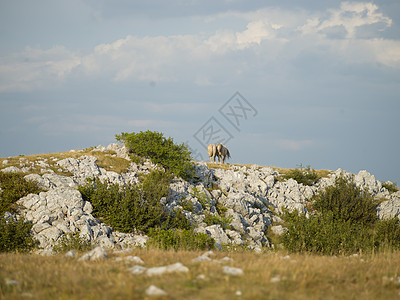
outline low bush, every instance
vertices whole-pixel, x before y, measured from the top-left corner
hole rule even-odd
[[[184,229],[180,230],[176,230],[168,229],[169,230],[151,229],[148,234],[150,238],[148,242],[148,246],[157,248],[161,250],[185,250],[189,251],[208,250],[213,248],[215,244],[214,240],[206,234],[200,233],[196,233],[191,230]]]
[[[334,220],[341,220],[368,226],[373,224],[377,221],[376,210],[378,204],[374,199],[370,193],[361,190],[352,179],[347,179],[339,176],[335,181],[334,185],[326,187],[325,190],[319,192],[312,200],[312,207],[322,215],[331,214]]]
[[[24,179],[24,175],[20,173],[4,173],[0,171],[0,185],[1,189],[0,194],[0,216],[3,216],[6,211],[15,212],[16,210],[15,202],[21,198],[31,193],[38,193],[43,191],[35,182],[29,181]]]
[[[210,213],[206,213],[205,216],[204,221],[208,226],[215,225],[222,225],[220,226],[224,229],[231,229],[231,226],[229,225],[232,221],[232,219],[231,217],[229,218],[222,216],[216,214],[216,215]]]
[[[394,193],[398,191],[400,189],[398,188],[396,183],[389,182],[385,182],[381,184],[383,185],[382,186],[387,189],[390,193]]]
[[[400,249],[400,225],[398,219],[384,220],[377,220],[376,211],[377,204],[370,194],[359,189],[353,180],[341,177],[336,180],[335,185],[327,187],[324,191],[320,191],[313,199],[312,206],[313,213],[308,217],[295,211],[291,213],[287,212],[283,216],[288,230],[282,235],[281,240],[286,249],[292,252],[304,252],[333,255],[355,253],[359,251],[370,252],[382,249]]]
[[[320,178],[317,173],[314,169],[310,169],[309,165],[306,169],[296,169],[290,170],[282,177],[289,180],[290,178],[295,180],[299,183],[310,186],[316,183]]]
[[[57,241],[57,245],[53,246],[53,250],[57,253],[63,253],[67,252],[71,250],[82,251],[87,251],[92,249],[93,245],[87,240],[81,237],[79,233],[74,234],[64,235]]]
[[[291,252],[298,252],[302,253],[306,252],[323,254],[327,255],[348,254],[355,253],[366,248],[370,248],[369,230],[359,225],[353,224],[349,221],[335,220],[332,214],[314,216],[307,218],[305,214],[300,214],[296,211],[286,214],[284,218],[288,225],[287,230],[281,237],[281,241],[287,250]]]
[[[17,173],[6,173],[0,172],[0,185],[1,189],[0,196],[0,252],[7,252],[11,251],[26,252],[32,249],[37,245],[30,234],[30,231],[33,225],[21,217],[17,220],[11,218],[5,219],[4,216],[6,212],[16,213],[17,209],[16,202],[21,198],[31,193],[38,193],[44,191],[38,187],[36,183],[25,180],[23,174]]]
[[[116,230],[123,232],[131,232],[135,229],[146,233],[151,228],[157,227],[162,228],[190,228],[190,224],[181,211],[168,212],[159,200],[168,195],[169,187],[169,183],[171,179],[171,175],[162,171],[155,170],[145,176],[142,183],[138,184],[128,184],[122,187],[117,184],[112,184],[104,183],[97,179],[93,182],[79,188],[84,200],[91,202],[93,209],[93,215],[103,221]]]
[[[377,223],[375,237],[375,246],[380,249],[383,250],[389,249],[393,251],[394,250],[400,250],[400,221],[398,217],[394,217],[389,219],[381,220]]]
[[[177,145],[174,143],[172,138],[165,138],[162,133],[150,131],[141,132],[137,133],[122,133],[116,136],[117,141],[123,142],[137,160],[137,156],[151,159],[154,163],[159,164],[172,173],[187,180],[192,179],[194,174],[194,166],[192,163],[191,153],[187,145],[183,144]]]
[[[0,252],[28,252],[36,246],[36,242],[35,242],[30,234],[30,231],[33,225],[25,221],[24,218],[20,218],[17,220],[12,219],[7,220],[1,216],[0,221]]]

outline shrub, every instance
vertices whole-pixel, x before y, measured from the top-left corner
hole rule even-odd
[[[10,218],[7,220],[3,217],[7,211],[13,213],[17,211],[16,201],[30,193],[38,193],[44,191],[38,187],[36,183],[25,180],[22,174],[18,173],[6,173],[0,172],[0,185],[1,189],[0,196],[0,252],[18,251],[27,252],[37,245],[30,235],[30,231],[33,225],[21,217],[17,220]]]
[[[185,144],[175,145],[172,138],[165,138],[162,133],[149,131],[141,132],[137,133],[122,133],[116,136],[117,141],[123,142],[128,148],[131,153],[135,156],[150,158],[153,162],[161,165],[168,171],[170,171],[176,175],[185,179],[188,180],[192,179],[194,174],[194,166],[192,163],[191,152]]]
[[[21,198],[31,193],[38,193],[44,190],[39,188],[35,182],[25,180],[23,175],[19,173],[4,173],[0,171],[0,185],[1,189],[0,196],[0,216],[3,216],[6,211],[12,212],[16,212],[15,202]]]
[[[171,176],[167,173],[160,171],[153,171],[146,176],[141,184],[134,185],[128,184],[122,187],[117,184],[111,184],[103,183],[97,179],[93,182],[79,188],[84,200],[90,201],[93,207],[93,215],[106,223],[115,229],[122,232],[131,232],[135,229],[145,232],[148,232],[150,228],[158,227],[163,228],[172,228],[176,227],[183,228],[190,228],[190,224],[181,211],[168,212],[161,203],[160,199],[168,195],[169,187]]]
[[[185,250],[189,251],[206,250],[214,248],[215,243],[214,239],[203,233],[196,233],[191,230],[184,229],[182,230],[167,230],[153,229],[149,231],[149,238],[148,245],[151,247],[155,247],[162,250]]]
[[[389,181],[387,182],[382,183],[382,187],[386,188],[390,193],[394,193],[398,191],[399,190],[396,183],[393,183]]]
[[[387,249],[396,250],[400,250],[400,221],[398,217],[388,219],[380,220],[377,224],[376,229],[375,242],[375,246],[383,250]]]
[[[373,249],[377,245],[375,242],[375,228],[378,223],[376,215],[376,207],[377,205],[369,193],[361,191],[355,184],[353,180],[340,177],[336,179],[335,185],[327,187],[324,191],[320,191],[313,199],[312,207],[316,213],[307,218],[305,214],[299,214],[297,211],[292,213],[285,212],[284,218],[288,225],[288,229],[282,237],[282,243],[289,251],[296,252],[308,252],[326,254],[348,254],[363,250],[367,251]]]
[[[64,235],[60,238],[55,246],[53,246],[53,250],[57,253],[64,253],[70,251],[70,250],[85,251],[91,250],[94,246],[89,241],[81,237],[79,233],[75,233],[75,234]]]
[[[220,226],[224,229],[231,229],[230,222],[232,222],[232,218],[231,217],[227,218],[223,216],[218,215],[214,215],[210,213],[206,213],[205,216],[204,221],[208,226],[215,225],[222,225]]]
[[[281,240],[286,249],[292,252],[305,252],[331,255],[342,254],[348,254],[357,252],[361,249],[370,248],[371,241],[369,237],[369,230],[359,225],[353,224],[348,221],[334,219],[332,214],[320,215],[307,218],[305,214],[300,214],[296,211],[291,213],[286,213],[284,218],[288,225],[287,231],[282,235]]]
[[[7,220],[2,217],[0,219],[0,252],[15,252],[13,251],[22,252],[27,252],[35,247],[36,243],[30,234],[30,231],[33,225],[31,223],[27,223],[22,217],[17,220],[11,219]]]
[[[373,199],[372,195],[367,192],[365,192],[358,188],[352,179],[347,179],[342,177],[338,177],[333,186],[328,186],[324,191],[320,191],[313,199],[312,207],[317,211],[324,215],[328,213],[332,213],[335,220],[349,221],[353,223],[358,223],[364,225],[371,225],[375,223],[377,219],[376,212],[377,202]]]
[[[299,183],[310,186],[316,183],[320,178],[317,174],[317,173],[314,169],[310,169],[309,165],[306,169],[298,169],[290,170],[283,176],[286,180],[291,178],[295,180]]]

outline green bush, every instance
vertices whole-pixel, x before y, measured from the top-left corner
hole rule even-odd
[[[0,196],[0,216],[3,216],[6,211],[15,212],[16,210],[15,202],[21,198],[31,193],[38,193],[44,190],[39,188],[35,182],[28,181],[24,179],[24,175],[19,173],[4,173],[0,171],[0,185],[1,189]]]
[[[222,225],[220,226],[224,229],[231,229],[231,226],[229,225],[232,221],[232,219],[230,216],[229,218],[222,216],[218,215],[214,215],[210,213],[206,213],[205,216],[204,221],[208,226],[215,225]]]
[[[215,243],[214,239],[213,239],[206,234],[200,233],[196,233],[191,230],[184,229],[182,230],[167,230],[153,229],[149,231],[149,236],[150,238],[147,244],[150,247],[155,247],[161,250],[184,250],[191,251],[204,250],[208,250],[214,248]]]
[[[192,163],[191,152],[185,144],[175,145],[172,138],[165,138],[162,133],[149,131],[141,132],[137,133],[122,133],[116,136],[117,141],[123,142],[134,156],[149,158],[155,163],[159,164],[164,167],[168,171],[170,171],[176,175],[185,179],[188,180],[192,179],[194,174],[194,166]]]
[[[38,193],[42,191],[35,183],[24,179],[24,175],[19,173],[6,173],[0,172],[0,185],[1,189],[0,196],[0,252],[18,251],[26,252],[37,246],[30,235],[30,231],[33,225],[31,223],[27,223],[25,219],[21,217],[17,221],[13,219],[5,220],[4,215],[7,212],[15,213],[17,210],[16,202],[21,198],[31,193]]]
[[[362,249],[371,248],[370,231],[366,228],[352,223],[348,221],[334,219],[332,214],[320,215],[307,218],[304,214],[300,214],[296,211],[291,213],[286,213],[284,218],[288,225],[288,230],[281,236],[281,241],[285,248],[291,252],[303,252],[324,254],[328,255],[347,254],[356,253]]]
[[[111,184],[103,183],[98,179],[79,188],[84,200],[91,202],[93,209],[93,215],[103,221],[116,230],[123,232],[131,232],[135,229],[146,233],[151,228],[157,227],[162,228],[190,228],[190,224],[181,211],[168,212],[160,202],[160,199],[168,195],[169,187],[171,176],[164,172],[156,170],[148,174],[140,184],[128,184],[122,187],[117,184]]]
[[[79,233],[74,234],[64,235],[58,240],[57,245],[53,246],[53,250],[57,253],[64,253],[70,251],[70,250],[85,251],[91,250],[94,246],[89,241],[81,237]]]
[[[377,203],[373,198],[371,194],[363,191],[357,187],[353,179],[347,179],[342,177],[338,177],[333,186],[328,186],[324,191],[320,191],[313,199],[312,207],[317,211],[324,215],[332,212],[334,220],[341,220],[364,225],[371,225],[375,223],[377,219],[376,213]]]
[[[400,221],[398,217],[388,219],[384,220],[380,220],[377,224],[376,228],[375,241],[375,246],[383,250],[389,249],[392,250],[400,250]]]
[[[388,182],[384,182],[383,184],[382,182],[382,187],[386,188],[390,193],[394,193],[398,191],[399,190],[396,183]]]
[[[324,191],[320,191],[313,199],[312,207],[315,212],[307,218],[305,214],[300,214],[296,211],[291,213],[286,212],[284,216],[288,229],[281,238],[281,240],[286,249],[292,252],[305,252],[334,255],[335,254],[348,254],[360,251],[371,251],[384,245],[394,245],[400,234],[400,229],[394,230],[399,227],[398,223],[379,221],[376,216],[376,210],[377,204],[369,193],[363,191],[358,188],[352,179],[341,178],[336,178],[335,185],[327,187]]]
[[[31,223],[27,223],[22,217],[17,220],[11,219],[6,221],[2,216],[0,219],[0,252],[27,252],[35,247],[36,243],[30,234],[30,231],[33,225]]]
[[[289,170],[283,177],[286,179],[290,179],[290,178],[295,180],[299,183],[310,186],[316,183],[320,178],[317,173],[314,169],[310,169],[310,167],[305,168],[307,169],[299,169]]]

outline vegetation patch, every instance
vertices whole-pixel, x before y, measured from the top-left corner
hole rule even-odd
[[[123,142],[134,157],[138,156],[148,158],[152,160],[152,162],[160,165],[177,176],[189,180],[193,178],[194,174],[194,166],[192,162],[191,153],[187,145],[183,144],[184,143],[178,145],[174,143],[172,138],[165,138],[162,133],[149,131],[141,132],[137,133],[134,132],[130,133],[122,133],[116,136],[117,141]]]
[[[33,239],[30,233],[33,224],[27,222],[22,217],[17,220],[11,218],[7,220],[2,216],[0,219],[0,252],[28,252],[35,247],[37,243]]]
[[[164,230],[156,229],[151,229],[148,234],[150,238],[147,243],[148,247],[152,248],[156,248],[162,250],[174,250],[193,251],[206,250],[213,249],[215,243],[214,239],[203,233],[196,233],[191,230],[183,229],[179,230],[173,229]]]
[[[20,173],[5,173],[0,171],[0,189],[1,187],[0,196],[0,216],[3,216],[6,211],[12,212],[16,212],[17,208],[15,204],[19,199],[31,193],[37,194],[42,191],[44,191],[43,189],[39,188],[35,182],[29,181],[24,179],[24,175]]]
[[[79,232],[74,234],[64,235],[60,237],[57,243],[53,248],[53,250],[57,253],[64,253],[69,251],[72,250],[80,251],[81,252],[90,250],[94,247],[91,243],[91,242],[81,237]]]
[[[175,211],[171,212],[167,211],[160,201],[161,198],[167,196],[169,191],[169,184],[172,177],[171,175],[162,171],[156,170],[146,175],[140,184],[128,184],[124,186],[102,182],[97,179],[79,188],[84,200],[92,203],[94,216],[120,232],[133,232],[134,229],[147,233],[152,228],[189,228],[190,224],[180,211]]]
[[[353,180],[340,177],[335,180],[335,186],[330,186],[313,197],[312,202],[313,214],[309,217],[296,211],[291,213],[286,212],[284,216],[288,229],[281,238],[283,245],[291,252],[305,252],[331,255],[356,253],[361,251],[366,252],[372,252],[390,248],[392,251],[400,246],[400,225],[398,219],[390,220],[378,220],[376,213],[377,203],[370,194],[357,187]]]
[[[398,189],[400,188],[398,188],[396,183],[388,182],[384,182],[383,184],[382,182],[382,186],[387,189],[390,193],[394,193],[400,190]]]

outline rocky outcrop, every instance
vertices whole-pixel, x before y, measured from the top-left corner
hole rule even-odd
[[[263,246],[269,246],[269,242],[265,234],[268,229],[277,234],[282,234],[285,229],[281,226],[274,226],[274,222],[280,221],[279,215],[285,209],[290,211],[297,210],[308,214],[307,204],[318,191],[334,183],[336,178],[340,176],[354,177],[355,183],[363,190],[368,191],[377,198],[381,199],[381,203],[378,207],[377,214],[380,218],[400,216],[400,192],[391,193],[372,175],[366,171],[361,171],[355,175],[340,169],[321,179],[314,186],[305,186],[292,179],[283,181],[277,179],[281,175],[277,170],[256,165],[209,169],[205,162],[197,162],[195,168],[195,180],[188,182],[176,177],[171,184],[169,196],[159,200],[168,210],[182,209],[185,215],[195,225],[195,231],[205,233],[214,238],[218,247],[242,245],[258,250]],[[17,202],[21,209],[20,214],[33,223],[32,233],[39,242],[41,248],[50,250],[63,235],[78,233],[88,241],[105,248],[122,248],[144,246],[147,240],[146,236],[117,232],[94,217],[91,203],[84,201],[77,187],[88,182],[87,179],[99,178],[100,180],[121,185],[128,183],[137,183],[140,174],[146,174],[159,167],[148,161],[142,164],[131,163],[127,171],[121,174],[98,167],[95,156],[84,155],[77,158],[73,157],[52,160],[59,172],[54,172],[49,167],[48,160],[39,160],[33,163],[21,158],[19,166],[7,166],[8,161],[3,161],[1,172],[27,171],[26,179],[36,181],[39,186],[47,190],[38,195],[32,194],[22,198]],[[106,147],[102,146],[95,147],[94,151],[114,151],[114,155],[125,159],[129,159],[125,148],[118,144],[112,144]],[[32,165],[43,167],[42,174],[28,174]]]

